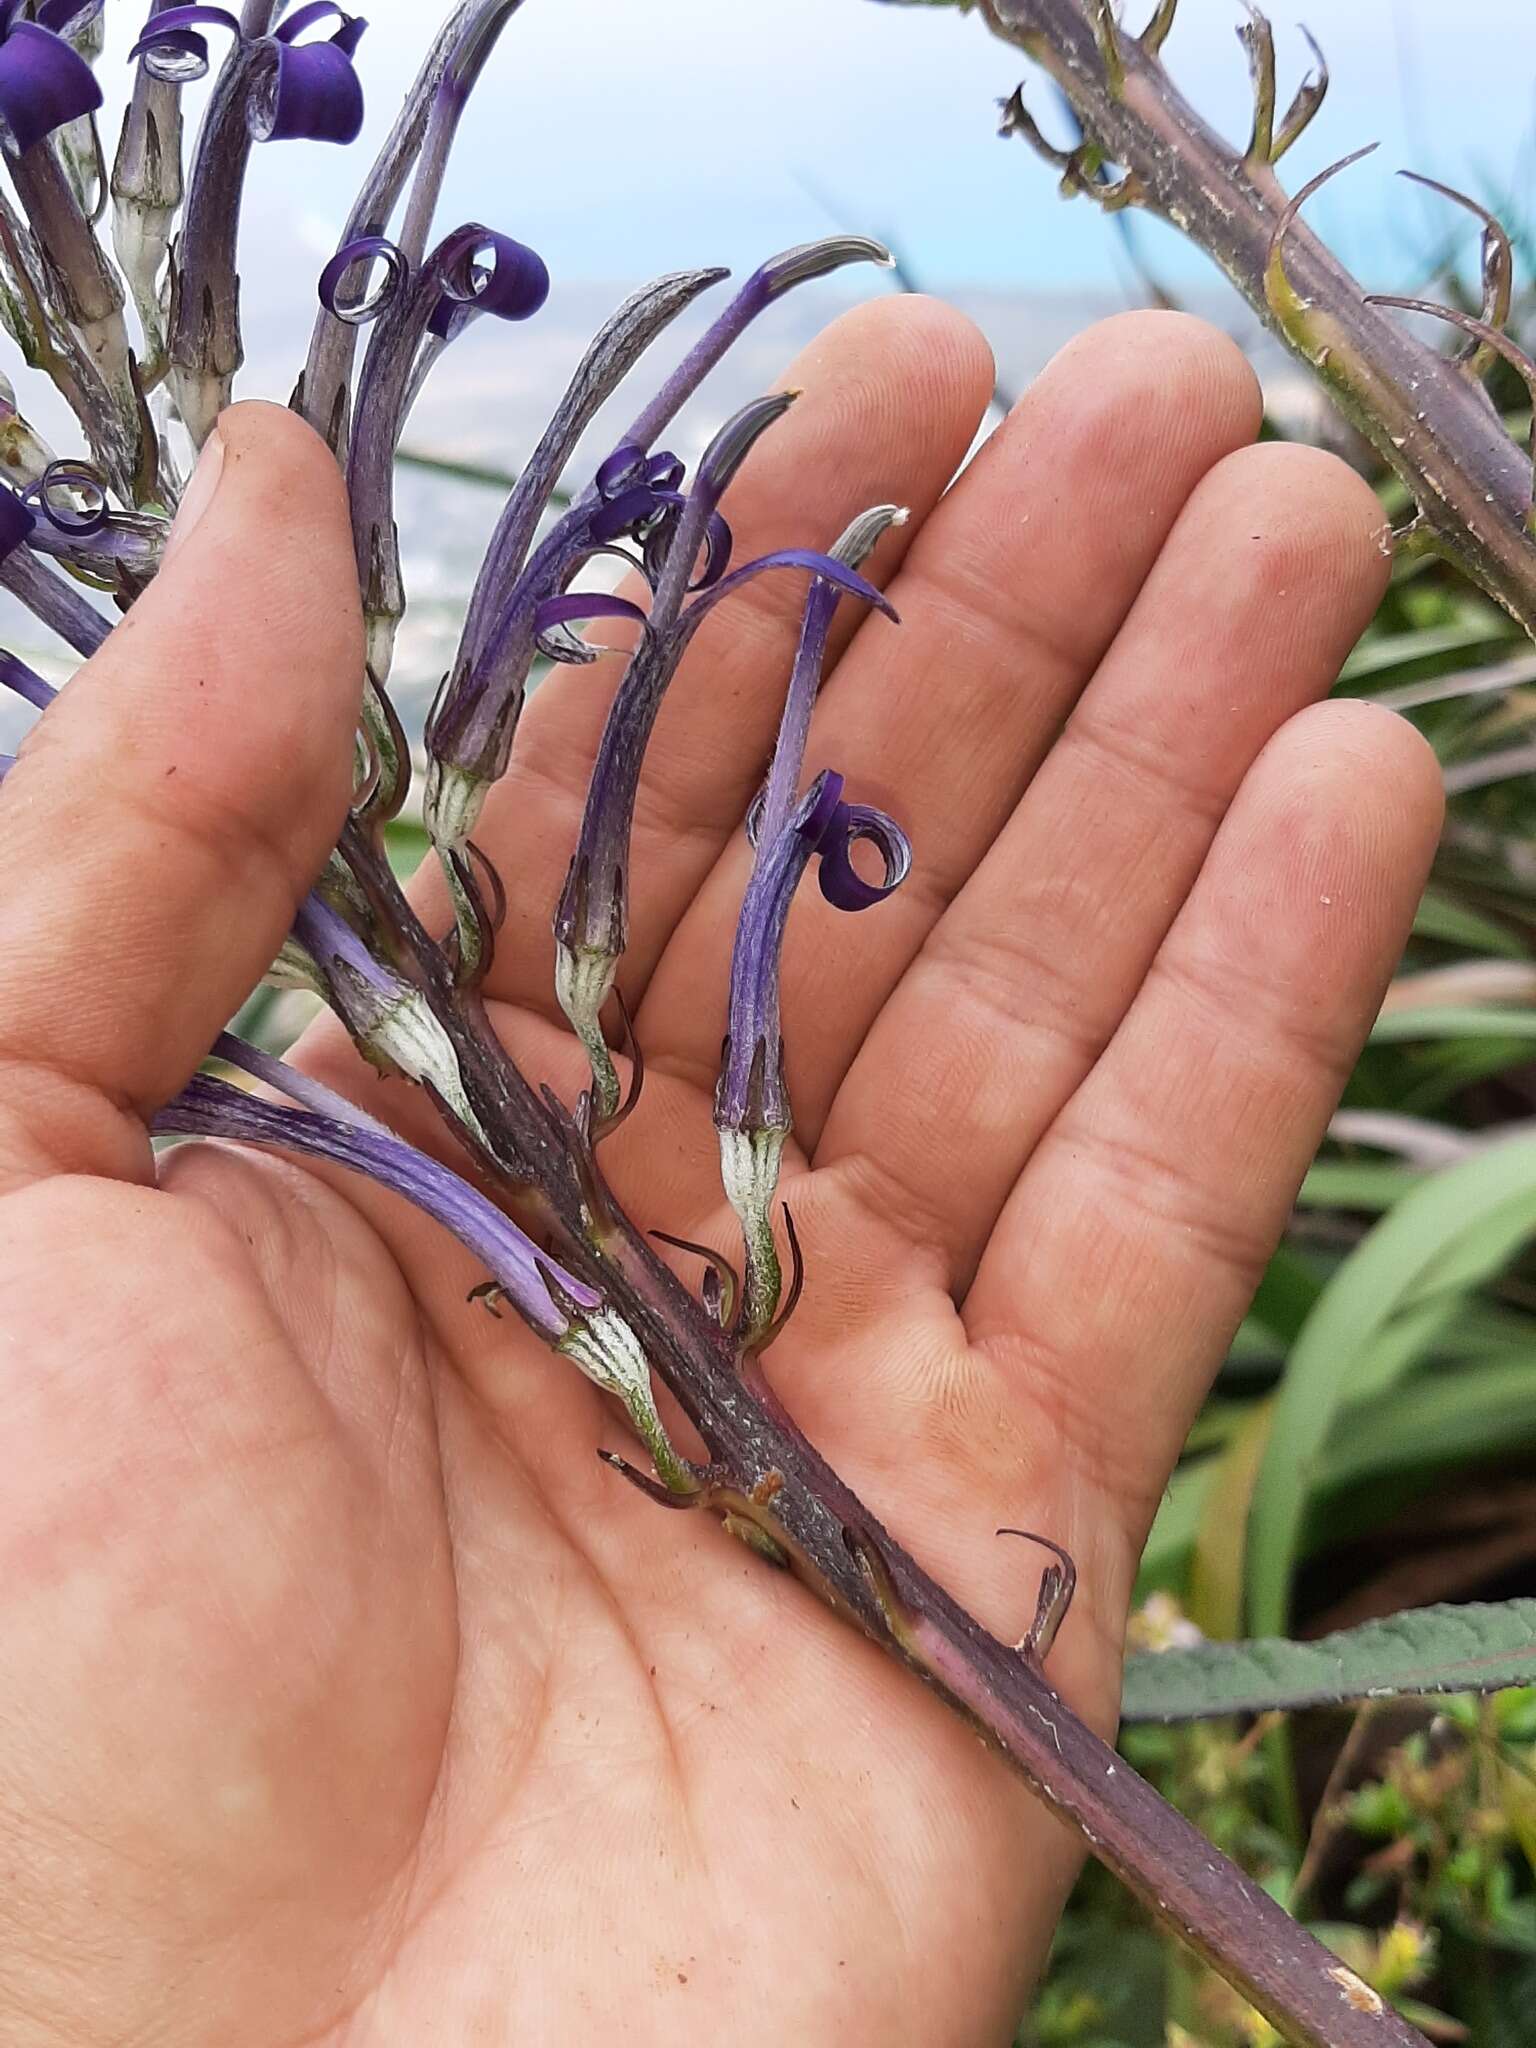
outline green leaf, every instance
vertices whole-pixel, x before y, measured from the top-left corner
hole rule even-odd
[[[1527,949],[1518,936],[1498,921],[1468,907],[1443,890],[1432,886],[1424,892],[1413,926],[1415,936],[1502,957],[1521,959],[1528,957]]]
[[[1207,1498],[1220,1465],[1220,1459],[1206,1458],[1179,1466],[1165,1492],[1142,1556],[1135,1595],[1138,1604],[1158,1589],[1182,1595],[1188,1560],[1196,1539]]]
[[[1193,1620],[1205,1635],[1231,1639],[1241,1635],[1246,1556],[1243,1535],[1248,1524],[1254,1492],[1274,1422],[1275,1402],[1272,1396],[1254,1403],[1225,1451],[1205,1500],[1190,1567],[1188,1609]]]
[[[1526,1009],[1447,1005],[1432,1005],[1384,1013],[1378,1017],[1371,1031],[1370,1042],[1377,1045],[1425,1039],[1478,1037],[1522,1040],[1536,1038],[1536,1009]]]
[[[394,818],[385,827],[385,849],[395,875],[402,881],[409,880],[428,850],[431,841],[422,825],[408,818]]]
[[[1501,645],[1511,636],[1491,608],[1446,626],[1416,629],[1396,634],[1373,635],[1367,638],[1347,661],[1340,680],[1346,687],[1367,678],[1379,678],[1446,654],[1462,655],[1483,647]]]
[[[1385,1211],[1429,1177],[1427,1170],[1378,1160],[1349,1161],[1331,1160],[1316,1163],[1308,1173],[1297,1196],[1297,1207]]]
[[[1496,1351],[1468,1359],[1453,1370],[1417,1376],[1375,1401],[1349,1409],[1348,1422],[1327,1446],[1315,1478],[1298,1547],[1298,1558],[1312,1555],[1328,1537],[1331,1504],[1360,1497],[1361,1490],[1377,1482],[1429,1468],[1441,1474],[1481,1459],[1510,1456],[1536,1444],[1536,1350],[1527,1331],[1523,1350],[1501,1337]],[[1187,1599],[1191,1560],[1208,1498],[1221,1473],[1221,1457],[1209,1456],[1182,1462],[1166,1492],[1143,1554],[1136,1595],[1138,1603],[1159,1589]],[[1447,1334],[1446,1345],[1489,1314],[1475,1305]]]
[[[1258,1635],[1282,1635],[1287,1627],[1290,1585],[1307,1507],[1333,1426],[1349,1405],[1386,1394],[1428,1352],[1478,1284],[1499,1270],[1536,1227],[1536,1139],[1504,1141],[1434,1176],[1402,1199],[1338,1268],[1294,1345],[1275,1403],[1273,1425],[1256,1484],[1248,1527],[1248,1627]]]
[[[1268,1639],[1135,1655],[1127,1659],[1122,1716],[1124,1720],[1186,1720],[1296,1709],[1353,1700],[1448,1692],[1486,1692],[1536,1682],[1536,1598],[1497,1603],[1435,1606],[1409,1611],[1309,1642]]]
[[[1273,1336],[1288,1344],[1296,1338],[1323,1290],[1314,1268],[1290,1247],[1282,1245],[1273,1255],[1250,1306],[1249,1315]]]

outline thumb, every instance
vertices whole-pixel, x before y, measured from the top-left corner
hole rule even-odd
[[[276,405],[246,403],[225,412],[186,492],[160,576],[30,732],[0,790],[0,1160],[24,1171],[84,1169],[144,1177],[150,1169],[143,1121],[184,1083],[225,1021],[271,961],[346,815],[363,660],[357,584],[342,480],[330,451],[302,421]]]

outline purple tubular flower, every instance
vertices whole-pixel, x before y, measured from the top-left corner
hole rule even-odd
[[[426,243],[449,148],[464,103],[501,30],[520,0],[464,0],[439,32],[354,203],[337,246],[342,249],[368,236],[381,236],[414,165],[418,167],[407,218],[398,241],[409,268],[418,263]],[[293,405],[342,457],[348,433],[351,373],[357,339],[350,323],[327,306],[316,319],[306,361],[292,399]]]
[[[0,484],[0,583],[81,654],[92,655],[110,630],[108,623],[68,584],[38,563],[29,543],[41,529],[37,513],[16,494]]]
[[[619,1105],[619,1085],[599,1021],[627,940],[627,873],[634,800],[643,756],[667,686],[689,636],[678,629],[696,558],[721,494],[756,440],[786,411],[794,395],[781,393],[744,407],[716,435],[701,460],[692,489],[676,517],[667,558],[655,585],[648,629],[621,679],[600,741],[577,842],[555,917],[557,999],[590,1058],[593,1103],[600,1120],[613,1117]]]
[[[812,582],[805,604],[800,637],[754,836],[755,844],[767,844],[788,822],[795,806],[813,708],[819,691],[830,630],[840,591],[829,579],[817,578]],[[834,545],[830,554],[835,561],[851,569],[861,565],[889,528],[906,524],[907,511],[897,505],[880,505],[856,517]],[[875,599],[888,616],[895,616],[883,599]]]
[[[319,1081],[270,1054],[226,1031],[215,1039],[209,1057],[226,1063],[288,1096],[304,1108],[387,1138],[398,1136],[389,1127]]]
[[[563,591],[584,561],[606,540],[592,531],[594,520],[608,511],[622,472],[606,464],[608,492],[595,487],[564,515],[530,557],[540,518],[582,434],[599,408],[658,335],[695,297],[726,274],[718,269],[671,274],[642,289],[618,308],[595,337],[501,513],[471,594],[459,646],[429,718],[426,735],[430,767],[424,814],[435,842],[443,851],[460,848],[472,833],[486,789],[505,771],[537,643],[538,606]],[[665,476],[675,486],[681,468],[669,460]],[[621,454],[643,460],[643,451],[625,448]]]
[[[86,658],[95,652],[110,633],[111,624],[79,594],[75,586],[44,566],[30,547],[14,547],[0,558],[0,586],[8,590],[73,649]]]
[[[761,840],[743,903],[732,957],[728,1032],[715,1103],[715,1119],[718,1130],[789,1133],[793,1122],[783,1080],[779,1001],[779,963],[790,904],[805,869],[836,821],[844,779],[830,770],[818,776],[786,822],[768,841]]]
[[[83,423],[95,454],[106,463],[115,486],[129,495],[141,465],[140,401],[134,391],[122,283],[102,250],[66,162],[66,148],[48,142],[39,147],[5,149],[10,179],[30,230],[30,251],[23,253],[13,219],[6,218],[7,268],[33,271],[42,326],[50,332],[35,334],[36,352]],[[18,22],[8,7],[4,19],[14,24],[0,42],[0,71],[51,45],[91,80],[90,67],[47,25]],[[37,83],[38,119],[51,123],[63,104]],[[66,109],[59,123],[60,145],[68,145],[73,119]],[[27,108],[33,105],[31,84],[12,78]],[[70,162],[79,167],[78,147],[69,151]]]
[[[40,711],[46,710],[57,695],[57,690],[10,651],[0,650],[0,684]]]
[[[785,550],[750,563],[720,580],[684,608],[696,559],[721,494],[755,441],[787,409],[793,394],[777,394],[744,408],[712,441],[680,513],[655,590],[646,633],[622,677],[601,737],[575,851],[555,917],[557,998],[591,1058],[595,1101],[601,1117],[613,1115],[619,1087],[598,1021],[626,944],[630,832],[641,765],[665,691],[700,623],[719,602],[771,568],[807,569],[889,612],[885,598],[843,562],[806,550]]]
[[[756,815],[756,857],[742,907],[732,954],[728,1022],[714,1109],[725,1191],[742,1224],[746,1255],[743,1322],[749,1336],[760,1336],[774,1318],[782,1280],[770,1219],[783,1151],[794,1123],[784,1078],[779,989],[782,947],[792,897],[812,857],[819,856],[821,892],[836,907],[851,911],[870,907],[892,893],[910,870],[911,850],[904,834],[884,813],[843,802],[843,777],[824,771],[802,798],[797,793],[806,740],[840,588],[837,580],[820,572],[813,577],[770,773]],[[882,505],[856,519],[835,545],[831,559],[844,578],[864,559],[887,528],[906,517],[899,507]],[[850,848],[858,839],[875,844],[886,870],[881,884],[868,883],[853,867]]]
[[[691,585],[695,561],[721,494],[758,438],[786,412],[795,394],[781,393],[752,402],[735,415],[710,443],[676,521],[665,565],[655,587],[647,634],[632,658],[617,691],[599,746],[582,827],[554,928],[562,949],[616,955],[624,949],[624,880],[634,793],[644,751],[667,685],[686,640],[676,632]]]
[[[343,1020],[360,1051],[385,1075],[402,1075],[429,1088],[472,1138],[481,1141],[484,1135],[467,1095],[456,1050],[422,990],[376,956],[345,915],[316,887],[300,905],[281,964],[303,970]]]
[[[237,17],[216,6],[169,6],[152,15],[133,53],[153,65],[158,47],[162,74],[183,75],[190,56],[196,60],[200,23],[229,27],[236,37],[208,100],[191,172],[173,280],[168,352],[176,405],[196,445],[201,446],[231,395],[233,377],[243,360],[236,268],[238,215],[252,142],[299,137],[333,141],[349,141],[361,126],[362,98],[349,53],[363,24],[326,0],[301,8],[275,35],[245,36]],[[292,35],[334,12],[342,25],[326,44],[295,44]]]
[[[154,1136],[193,1135],[271,1146],[331,1161],[361,1173],[403,1197],[444,1226],[489,1269],[499,1290],[533,1329],[550,1343],[560,1344],[576,1335],[582,1315],[601,1309],[601,1294],[548,1256],[491,1202],[452,1172],[356,1110],[275,1061],[253,1061],[247,1049],[222,1039],[217,1052],[294,1095],[328,1101],[328,1108],[299,1108],[268,1102],[212,1077],[197,1076],[152,1121]]]
[[[0,13],[0,137],[9,151],[19,155],[28,152],[53,131],[98,110],[104,97],[89,65],[62,35],[39,23],[18,18],[23,0],[9,0]]]
[[[179,84],[201,76],[207,69],[207,42],[200,30],[209,25],[225,28],[260,57],[245,113],[253,140],[310,139],[344,144],[354,140],[363,122],[363,97],[352,58],[367,22],[348,15],[332,0],[309,0],[267,37],[245,38],[239,18],[224,7],[208,4],[172,5],[153,14],[129,56],[144,59],[146,70],[163,82]],[[295,39],[306,29],[334,15],[340,24],[328,41],[299,44]]]
[[[170,523],[164,517],[112,511],[102,479],[90,465],[71,460],[52,461],[24,495],[37,517],[28,537],[31,548],[64,561],[73,570],[109,588],[135,590],[157,572]]]
[[[726,274],[717,270],[661,280],[619,309],[594,343],[554,419],[509,500],[475,583],[458,651],[428,723],[429,780],[424,807],[428,828],[440,849],[461,848],[472,831],[487,789],[505,771],[538,640],[531,621],[538,602],[563,589],[595,542],[618,536],[649,512],[656,479],[631,474],[703,379],[760,312],[796,285],[860,260],[890,265],[890,253],[869,237],[843,235],[789,249],[758,268],[631,426],[594,481],[531,559],[528,555],[537,521],[588,420],[658,333],[697,293]],[[725,568],[719,528],[705,579]],[[655,581],[655,551],[646,568]]]
[[[112,168],[110,187],[113,204],[113,244],[142,325],[149,355],[158,355],[163,347],[163,317],[160,299],[160,281],[183,188],[180,85],[206,69],[206,47],[192,31],[186,31],[178,45],[157,53],[177,75],[170,77],[157,75],[152,61],[138,65]]]
[[[239,316],[236,250],[239,211],[253,137],[248,110],[259,66],[259,54],[238,39],[222,66],[206,104],[191,167],[173,265],[167,344],[170,382],[176,406],[196,447],[201,447],[232,394],[233,379],[244,358]],[[181,10],[171,9],[154,19],[160,22]]]
[[[852,263],[868,261],[889,269],[895,261],[884,245],[867,236],[838,235],[790,248],[759,267],[657,392],[623,438],[644,449],[652,445],[710,371],[758,315],[790,289]]]
[[[317,888],[302,900],[294,919],[293,937],[310,957],[333,1002],[357,1035],[368,1036],[392,1007],[408,1000],[415,991],[395,970],[378,961],[356,929]]]
[[[476,224],[465,224],[443,239],[423,265],[386,296],[359,380],[347,470],[357,567],[369,637],[367,658],[370,674],[378,686],[388,677],[395,627],[405,607],[393,510],[395,450],[415,381],[418,355],[444,297],[468,304],[495,291],[495,278],[486,274],[477,283],[478,252],[501,243],[521,254],[509,259],[505,303],[530,306],[535,281],[528,264],[536,265],[547,289],[547,274],[534,254]],[[380,253],[372,236],[349,251],[344,249],[327,267],[333,294],[350,260]]]

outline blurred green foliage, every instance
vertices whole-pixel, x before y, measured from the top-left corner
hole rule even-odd
[[[1134,1632],[1149,1649],[1190,1636],[1307,1635],[1429,1602],[1536,1594],[1536,651],[1499,610],[1434,560],[1402,553],[1379,613],[1347,667],[1338,692],[1381,700],[1418,724],[1443,762],[1449,802],[1446,835],[1409,949],[1323,1151],[1300,1192],[1289,1230],[1191,1438],[1146,1550]],[[1529,2048],[1536,2023],[1536,1691],[1385,1702],[1277,1718],[1127,1729],[1121,1746],[1199,1824],[1435,2040]],[[1278,2037],[1209,1973],[1151,1927],[1096,1867],[1082,1877],[1019,2048],[1266,2048]],[[1499,370],[1491,387],[1515,434],[1529,432],[1528,396]],[[1400,518],[1399,492],[1362,447],[1344,444]]]

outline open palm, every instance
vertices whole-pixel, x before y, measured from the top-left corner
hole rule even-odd
[[[218,489],[162,578],[44,720],[0,794],[5,1319],[0,1512],[0,2032],[12,2043],[277,2048],[782,2040],[971,2048],[1007,2041],[1075,1861],[1071,1840],[942,1706],[702,1515],[660,1514],[592,1456],[620,1427],[571,1368],[464,1300],[481,1273],[436,1229],[369,1184],[226,1146],[184,1145],[154,1167],[144,1130],[276,948],[345,804],[358,643],[346,528],[330,458],[288,415],[244,407],[225,417]],[[873,916],[846,921],[807,894],[790,921],[784,1011],[800,1144],[785,1176],[811,1279],[771,1373],[804,1430],[903,1541],[998,1632],[1022,1631],[1038,1563],[997,1526],[1038,1528],[1073,1550],[1083,1585],[1050,1667],[1081,1712],[1113,1725],[1121,1631],[1138,1548],[1186,1426],[1256,1282],[1402,942],[1439,821],[1435,764],[1407,726],[1357,703],[1320,705],[1387,572],[1371,494],[1329,457],[1251,442],[1259,410],[1250,372],[1219,334],[1177,315],[1127,315],[1069,348],[952,488],[991,388],[985,347],[958,315],[909,299],[848,314],[792,370],[806,396],[749,463],[729,507],[743,546],[823,544],[865,503],[899,498],[914,514],[873,560],[905,623],[844,616],[808,759],[903,819],[917,851],[910,884]],[[799,594],[748,593],[703,630],[665,708],[641,796],[626,988],[649,1063],[643,1108],[605,1148],[605,1164],[636,1219],[731,1250],[709,1115],[731,930],[749,857],[738,830],[775,725]],[[492,1016],[526,1069],[574,1094],[581,1068],[554,1018],[549,930],[611,676],[575,671],[536,697],[485,836],[514,900],[494,970]],[[429,1113],[322,1028],[300,1055],[423,1138]]]

